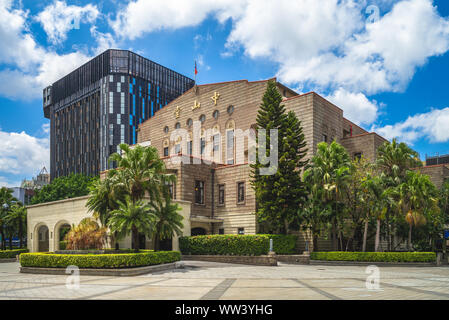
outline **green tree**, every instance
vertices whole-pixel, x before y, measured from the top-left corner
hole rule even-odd
[[[394,192],[399,200],[397,204],[398,209],[409,225],[408,242],[408,250],[412,251],[412,227],[426,224],[427,220],[439,212],[438,201],[438,192],[436,188],[430,180],[429,176],[423,175],[419,172],[415,171],[407,171],[406,180],[397,187]]]
[[[322,142],[317,145],[317,151],[310,164],[306,170],[304,179],[309,184],[311,189],[316,189],[315,194],[319,194],[322,198],[321,199],[327,208],[328,215],[326,217],[328,222],[331,226],[331,230],[333,250],[337,250],[338,245],[337,238],[337,228],[339,223],[343,222],[344,204],[342,196],[346,191],[349,185],[351,161],[348,154],[343,146],[334,141],[329,144]]]
[[[405,181],[407,174],[407,172],[413,168],[417,168],[422,166],[422,162],[420,160],[417,152],[413,150],[406,144],[402,142],[399,144],[395,138],[392,142],[386,142],[377,149],[377,158],[376,162],[381,174],[385,188],[395,188]],[[394,214],[395,210],[393,205],[388,205],[385,217],[388,246],[388,251],[392,251],[391,234],[391,228],[393,225],[393,230],[396,230],[395,223],[396,218]]]
[[[8,226],[10,226],[11,230],[18,236],[20,244],[20,248],[24,247],[23,246],[24,230],[26,230],[27,209],[19,203],[15,203],[11,208],[8,213],[5,217],[5,221]]]
[[[262,164],[257,156],[251,167],[252,186],[255,191],[258,221],[267,223],[272,231],[287,234],[291,225],[299,225],[298,208],[303,208],[307,198],[306,189],[301,177],[303,167],[309,162],[303,160],[307,153],[306,143],[301,123],[293,112],[286,113],[284,105],[281,104],[282,100],[275,81],[269,81],[257,117],[257,129],[266,129],[266,141],[260,141],[266,144],[265,156],[270,157],[276,142],[271,141],[270,130],[277,130],[278,151],[278,166],[276,172],[270,175],[261,174],[261,169],[269,168],[270,164]],[[264,151],[257,148],[257,154]],[[256,139],[259,142],[260,130]]]
[[[131,233],[132,235],[132,247],[136,252],[139,251],[139,233],[145,234],[150,236],[152,231],[154,228],[155,220],[154,216],[150,214],[150,204],[144,204],[142,200],[131,201],[128,196],[125,202],[119,202],[119,208],[113,211],[108,223],[110,230],[117,235],[117,239],[121,239],[127,236]]]
[[[31,201],[32,204],[37,204],[72,198],[84,196],[88,195],[89,191],[89,188],[98,178],[88,176],[81,174],[73,174],[73,173],[68,176],[62,176],[54,179],[50,184],[46,185],[39,190],[37,190]]]
[[[13,204],[17,202],[17,199],[13,197],[13,190],[5,187],[1,187],[0,190],[0,234],[2,242],[2,249],[5,250],[6,248],[6,239],[5,237],[6,233],[10,231],[6,222],[6,218],[10,211]]]
[[[95,181],[90,188],[89,197],[86,206],[89,212],[93,212],[93,216],[101,222],[102,226],[107,226],[110,218],[111,218],[111,212],[119,207],[119,201],[125,201],[126,192],[120,191],[115,185],[117,182],[117,176],[110,177],[109,175],[102,180]],[[113,232],[111,235],[111,244],[115,244],[115,248],[118,249],[118,243],[116,243],[116,236]]]
[[[157,251],[160,249],[160,240],[170,239],[175,232],[178,236],[182,234],[183,221],[183,216],[177,212],[181,209],[177,204],[172,202],[170,197],[166,196],[163,200],[161,199],[150,203],[150,208],[149,212],[154,218],[154,237],[153,235],[154,250]]]
[[[135,207],[137,202],[143,199],[147,196],[150,204],[159,200],[169,194],[168,184],[175,182],[176,178],[173,174],[167,174],[164,162],[160,159],[156,148],[151,146],[147,147],[143,147],[139,145],[132,147],[126,144],[120,144],[121,154],[115,153],[111,155],[109,161],[117,166],[117,169],[113,169],[109,170],[107,178],[113,180],[113,187],[116,199],[126,196],[132,201]],[[138,239],[138,234],[133,234],[139,229],[135,228],[132,235],[132,239]],[[134,244],[138,247],[138,241]]]
[[[117,169],[111,169],[108,173],[108,177],[118,177],[114,186],[119,194],[124,192],[129,196],[131,201],[135,202],[142,199],[147,195],[151,201],[159,199],[168,192],[167,184],[175,181],[175,175],[167,174],[164,162],[159,157],[157,149],[151,146],[147,147],[143,147],[139,145],[132,147],[126,144],[120,144],[121,154],[115,153],[110,156],[109,161],[116,164]]]

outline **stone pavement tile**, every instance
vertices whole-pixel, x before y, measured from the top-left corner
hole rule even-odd
[[[258,287],[250,288],[235,288],[232,286],[221,296],[220,300],[328,300],[330,299],[308,288],[256,288]]]
[[[222,282],[222,279],[167,279],[162,283],[148,284],[150,285],[159,286],[163,284],[164,287],[177,287],[181,288],[188,287],[198,287],[213,288]]]
[[[237,279],[232,286],[232,288],[296,288],[300,287],[304,288],[304,286],[295,281],[288,279]]]
[[[365,288],[365,284],[363,282],[352,279],[348,279],[344,278],[342,279],[301,279],[302,282],[310,286],[320,288],[355,288]]]
[[[145,300],[198,300],[208,292],[212,288],[208,287],[200,287],[196,288],[190,287],[185,287],[181,289],[176,287],[168,287],[146,286],[135,288],[124,288],[123,290],[111,293],[106,293],[102,295],[95,297],[95,299],[122,299]]]

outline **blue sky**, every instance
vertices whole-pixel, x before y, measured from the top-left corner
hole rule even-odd
[[[449,95],[447,75],[449,68],[449,2],[444,0],[360,0],[284,0],[280,1],[242,0],[190,0],[75,1],[0,0],[0,114],[0,185],[15,186],[24,178],[32,178],[49,159],[48,122],[43,116],[41,96],[42,89],[92,57],[110,47],[132,50],[156,62],[192,77],[194,61],[198,62],[198,84],[242,79],[257,80],[274,77],[299,92],[316,91],[342,108],[348,118],[369,130],[375,130],[390,140],[395,137],[410,144],[425,158],[425,154],[449,153]]]

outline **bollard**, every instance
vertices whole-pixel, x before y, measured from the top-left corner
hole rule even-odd
[[[273,239],[270,239],[270,244],[269,251],[272,252],[273,252]]]

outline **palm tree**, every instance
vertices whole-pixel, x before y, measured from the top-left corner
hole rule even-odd
[[[329,221],[332,227],[332,238],[333,250],[337,250],[337,225],[339,220],[338,207],[342,205],[341,196],[348,186],[350,166],[351,162],[349,156],[344,147],[339,144],[335,141],[329,144],[322,142],[318,144],[316,154],[312,159],[311,163],[306,170],[305,176],[305,180],[314,185],[312,188],[323,188],[324,192],[322,192],[323,201],[329,205],[331,209],[331,215]]]
[[[5,218],[5,221],[8,226],[10,226],[13,231],[16,232],[19,238],[20,244],[20,248],[24,247],[23,246],[23,230],[26,230],[26,226],[27,210],[25,207],[17,203],[11,207],[11,209]]]
[[[105,179],[101,180],[96,180],[90,188],[89,197],[86,206],[89,212],[93,212],[93,216],[101,222],[102,226],[107,226],[111,216],[111,212],[119,207],[118,201],[124,201],[125,192],[120,192],[116,186],[117,180],[117,176],[109,177],[108,175]],[[115,241],[115,234],[111,234],[111,246]],[[118,243],[116,243],[115,248],[118,249]]]
[[[166,183],[173,182],[175,178],[173,175],[166,174],[165,163],[159,158],[157,149],[154,147],[144,147],[137,145],[131,148],[128,144],[120,144],[120,150],[122,150],[122,154],[115,153],[110,156],[109,161],[115,163],[118,169],[113,169],[109,171],[109,176],[118,178],[115,187],[122,191],[126,192],[129,196],[131,201],[135,202],[144,198],[148,194],[150,200],[155,200],[160,198],[163,192],[166,192],[164,187]]]
[[[426,216],[430,215],[439,210],[438,205],[438,199],[437,190],[430,180],[429,176],[423,175],[419,172],[413,171],[408,171],[406,177],[406,181],[397,187],[395,192],[398,199],[398,208],[405,218],[409,225],[408,244],[408,250],[412,251],[412,230],[413,226],[418,226],[426,223]]]
[[[2,240],[2,249],[4,250],[6,249],[5,238],[5,234],[7,230],[7,225],[5,219],[8,214],[13,203],[17,202],[17,199],[13,197],[12,193],[13,193],[12,189],[6,188],[7,187],[4,187],[0,188],[0,233]]]
[[[128,196],[125,202],[119,201],[119,208],[111,212],[111,217],[108,222],[108,225],[111,231],[117,235],[117,239],[120,239],[132,234],[132,246],[135,251],[139,251],[139,233],[147,234],[149,235],[154,228],[155,220],[154,216],[150,214],[150,208],[149,204],[143,204],[143,200],[131,201]]]
[[[407,173],[410,169],[414,168],[421,167],[422,163],[419,158],[418,153],[413,150],[404,143],[398,143],[396,139],[391,142],[386,142],[378,148],[376,164],[381,172],[381,176],[384,181],[387,188],[391,187],[395,188],[405,181]],[[391,251],[392,247],[391,243],[390,216],[393,210],[391,205],[386,212],[387,235],[388,245],[388,250]],[[393,224],[393,231],[395,228]]]
[[[120,144],[120,150],[122,150],[122,154],[116,153],[112,154],[109,159],[110,162],[115,162],[117,169],[113,169],[108,172],[108,177],[115,179],[114,184],[114,191],[117,195],[127,195],[131,201],[135,206],[137,201],[142,200],[147,194],[149,197],[149,202],[157,201],[168,193],[167,184],[175,181],[176,177],[170,174],[166,174],[166,170],[164,162],[160,159],[156,148],[152,147],[144,147],[137,145],[131,148],[128,144]],[[133,233],[132,238],[137,240],[138,234]]]
[[[160,240],[166,239],[170,239],[175,232],[178,236],[182,234],[182,230],[183,224],[182,225],[183,216],[177,213],[181,209],[177,204],[172,202],[170,197],[167,195],[163,201],[156,201],[150,204],[150,213],[155,217],[154,236],[154,250],[157,251],[160,249]]]
[[[381,218],[385,215],[387,207],[386,205],[387,197],[387,193],[382,180],[380,176],[373,176],[369,175],[362,183],[364,190],[364,199],[366,206],[367,212],[367,216],[365,222],[363,245],[363,251],[366,252],[366,246],[368,226],[368,222],[371,216],[376,218],[376,220],[375,252],[379,252],[380,238]]]

